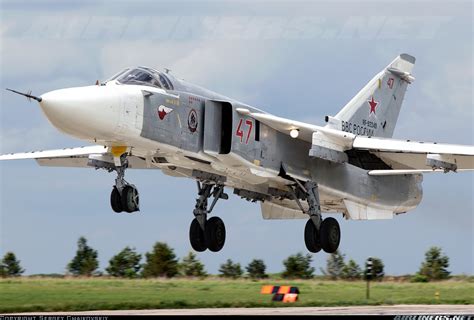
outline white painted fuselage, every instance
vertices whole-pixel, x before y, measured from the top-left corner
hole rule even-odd
[[[178,102],[174,109],[183,108],[186,101],[182,101],[183,93],[142,85],[123,85],[115,81],[110,81],[105,84],[57,90],[42,94],[41,107],[49,121],[61,131],[76,138],[109,147],[124,146],[134,155],[146,159],[148,166],[159,168],[166,174],[175,176],[192,177],[192,170],[199,170],[227,177],[226,186],[266,194],[269,187],[284,190],[289,182],[280,177],[277,169],[259,165],[258,161],[252,161],[234,153],[221,155],[194,148],[181,148],[156,139],[151,139],[143,136],[145,107],[144,98],[147,94],[159,95]],[[346,188],[339,188],[335,184],[325,182],[331,178],[322,176],[319,185],[322,209],[327,212],[338,212],[347,213],[347,206],[352,206],[352,212],[366,212],[356,215],[352,214],[352,219],[377,218],[390,218],[395,213],[405,212],[416,207],[421,200],[421,182],[412,190],[415,194],[411,197],[384,203],[384,197],[375,193],[370,196],[361,196],[352,190],[359,182],[352,183]],[[305,214],[295,214],[299,208],[295,202],[288,199],[275,199],[270,202],[293,210],[284,214],[281,218],[306,218]],[[339,168],[343,171],[350,170],[355,179],[357,175],[365,176],[367,171],[354,167],[349,169]],[[204,102],[208,97],[190,92],[186,94]],[[303,170],[301,175],[294,171],[293,176],[303,180],[308,178]],[[186,120],[178,117],[177,124],[186,128]],[[166,158],[165,164],[154,161],[157,157]],[[161,121],[157,118],[152,121]],[[196,133],[202,135],[202,131]],[[309,167],[306,174],[310,172]],[[268,130],[269,134],[274,134]]]

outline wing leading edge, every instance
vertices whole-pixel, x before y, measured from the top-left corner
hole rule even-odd
[[[11,160],[17,160],[32,159],[36,160],[38,164],[42,166],[59,167],[65,167],[88,168],[94,167],[94,161],[104,161],[109,163],[113,163],[113,157],[108,147],[97,145],[95,146],[91,146],[50,150],[21,153],[16,153],[0,155],[0,161]],[[129,164],[129,168],[143,169],[150,168],[150,167],[143,158],[133,156],[128,157]]]

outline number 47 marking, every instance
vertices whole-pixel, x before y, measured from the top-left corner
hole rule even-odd
[[[240,137],[240,142],[243,143],[244,133],[244,131],[242,131],[242,127],[243,119],[240,119],[239,125],[238,125],[236,133],[236,136]],[[246,120],[245,123],[248,128],[247,137],[245,143],[246,144],[248,144],[249,138],[252,131],[253,125],[253,121],[251,120]]]

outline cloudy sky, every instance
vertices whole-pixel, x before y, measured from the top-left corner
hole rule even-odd
[[[127,66],[140,65],[170,69],[177,76],[278,115],[322,125],[325,115],[334,115],[378,72],[400,53],[406,52],[417,57],[414,73],[416,80],[408,89],[394,137],[473,145],[474,141],[472,2],[386,1],[327,1],[323,2],[245,1],[168,2],[152,1],[3,1],[0,10],[0,86],[42,93],[60,88],[93,84],[98,79],[105,79]],[[91,169],[40,168],[34,160],[0,163],[0,254],[14,250],[29,274],[63,272],[75,252],[77,239],[84,235],[99,253],[101,270],[106,268],[109,258],[127,245],[145,254],[157,240],[171,244],[179,258],[191,250],[187,235],[196,196],[195,181],[168,177],[159,172],[127,171],[127,179],[139,187],[141,194],[141,213],[132,215],[112,213],[108,202],[115,175]],[[378,256],[385,262],[387,274],[416,273],[429,246],[440,246],[450,258],[450,270],[456,274],[473,274],[473,206],[474,177],[472,173],[424,175],[424,200],[416,210],[388,221],[345,221],[338,217],[342,230],[341,251],[361,264],[369,256]],[[306,251],[303,239],[304,221],[263,221],[257,204],[250,204],[231,195],[231,200],[218,202],[214,212],[226,221],[227,241],[221,253],[198,253],[210,273],[216,273],[221,263],[230,258],[245,265],[253,258],[263,258],[270,272],[282,271],[282,260],[291,254]],[[38,106],[3,90],[0,94],[0,153],[80,146],[85,143],[59,133],[50,125]],[[314,254],[313,267],[325,267],[327,254]]]

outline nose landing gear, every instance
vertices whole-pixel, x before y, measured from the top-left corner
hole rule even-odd
[[[123,210],[129,213],[133,213],[134,212],[139,211],[139,194],[137,188],[133,185],[128,185],[123,188],[121,198],[121,202]]]
[[[120,192],[118,191],[117,187],[114,186],[112,191],[111,194],[110,200],[111,206],[114,212],[119,213],[123,211],[122,201]]]
[[[130,184],[124,179],[125,171],[128,166],[128,161],[126,160],[126,156],[121,157],[120,166],[116,166],[111,169],[117,171],[117,177],[115,181],[115,185],[111,193],[110,199],[111,207],[115,212],[119,213],[124,211],[130,213],[134,212],[139,211],[139,194],[137,188],[132,184]]]

